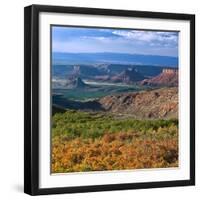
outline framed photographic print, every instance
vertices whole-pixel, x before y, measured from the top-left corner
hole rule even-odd
[[[24,191],[31,195],[86,192],[116,190],[148,188],[195,185],[195,15],[185,14],[131,11],[88,8],[33,5],[25,8],[25,78],[24,153]]]

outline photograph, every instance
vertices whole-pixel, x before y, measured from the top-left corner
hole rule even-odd
[[[179,75],[179,31],[124,28],[94,27],[86,26],[71,26],[52,24],[50,28],[50,34],[51,84],[50,88],[51,92],[51,128],[50,134],[51,146],[50,157],[51,173],[91,173],[99,171],[109,172],[115,170],[144,170],[164,168],[179,168],[179,163]]]

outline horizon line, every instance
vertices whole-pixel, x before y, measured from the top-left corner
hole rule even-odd
[[[121,54],[136,55],[152,56],[169,57],[176,58],[178,58],[178,56],[163,55],[153,54],[145,54],[131,53],[127,53],[113,52],[71,52],[57,51],[52,51],[52,53],[63,53],[78,54],[97,54],[106,53]]]

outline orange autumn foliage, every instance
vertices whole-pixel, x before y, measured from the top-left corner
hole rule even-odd
[[[117,133],[105,133],[102,137],[93,139],[94,138],[88,138],[84,139],[80,137],[72,139],[66,137],[55,136],[52,140],[52,173],[67,172],[97,171],[108,170],[138,169],[151,168],[155,168],[178,167],[178,136],[176,135],[173,137],[159,139],[151,137],[145,137],[139,132],[119,132]],[[159,131],[162,132],[161,128]],[[154,134],[159,134],[155,132]]]

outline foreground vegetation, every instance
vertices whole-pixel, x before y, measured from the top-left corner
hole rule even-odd
[[[64,113],[57,113],[53,116],[52,131],[52,173],[65,172],[90,171],[111,170],[148,168],[178,167],[178,120],[147,120],[125,119],[117,118],[111,115],[103,113],[94,113],[75,111],[67,111]]]

